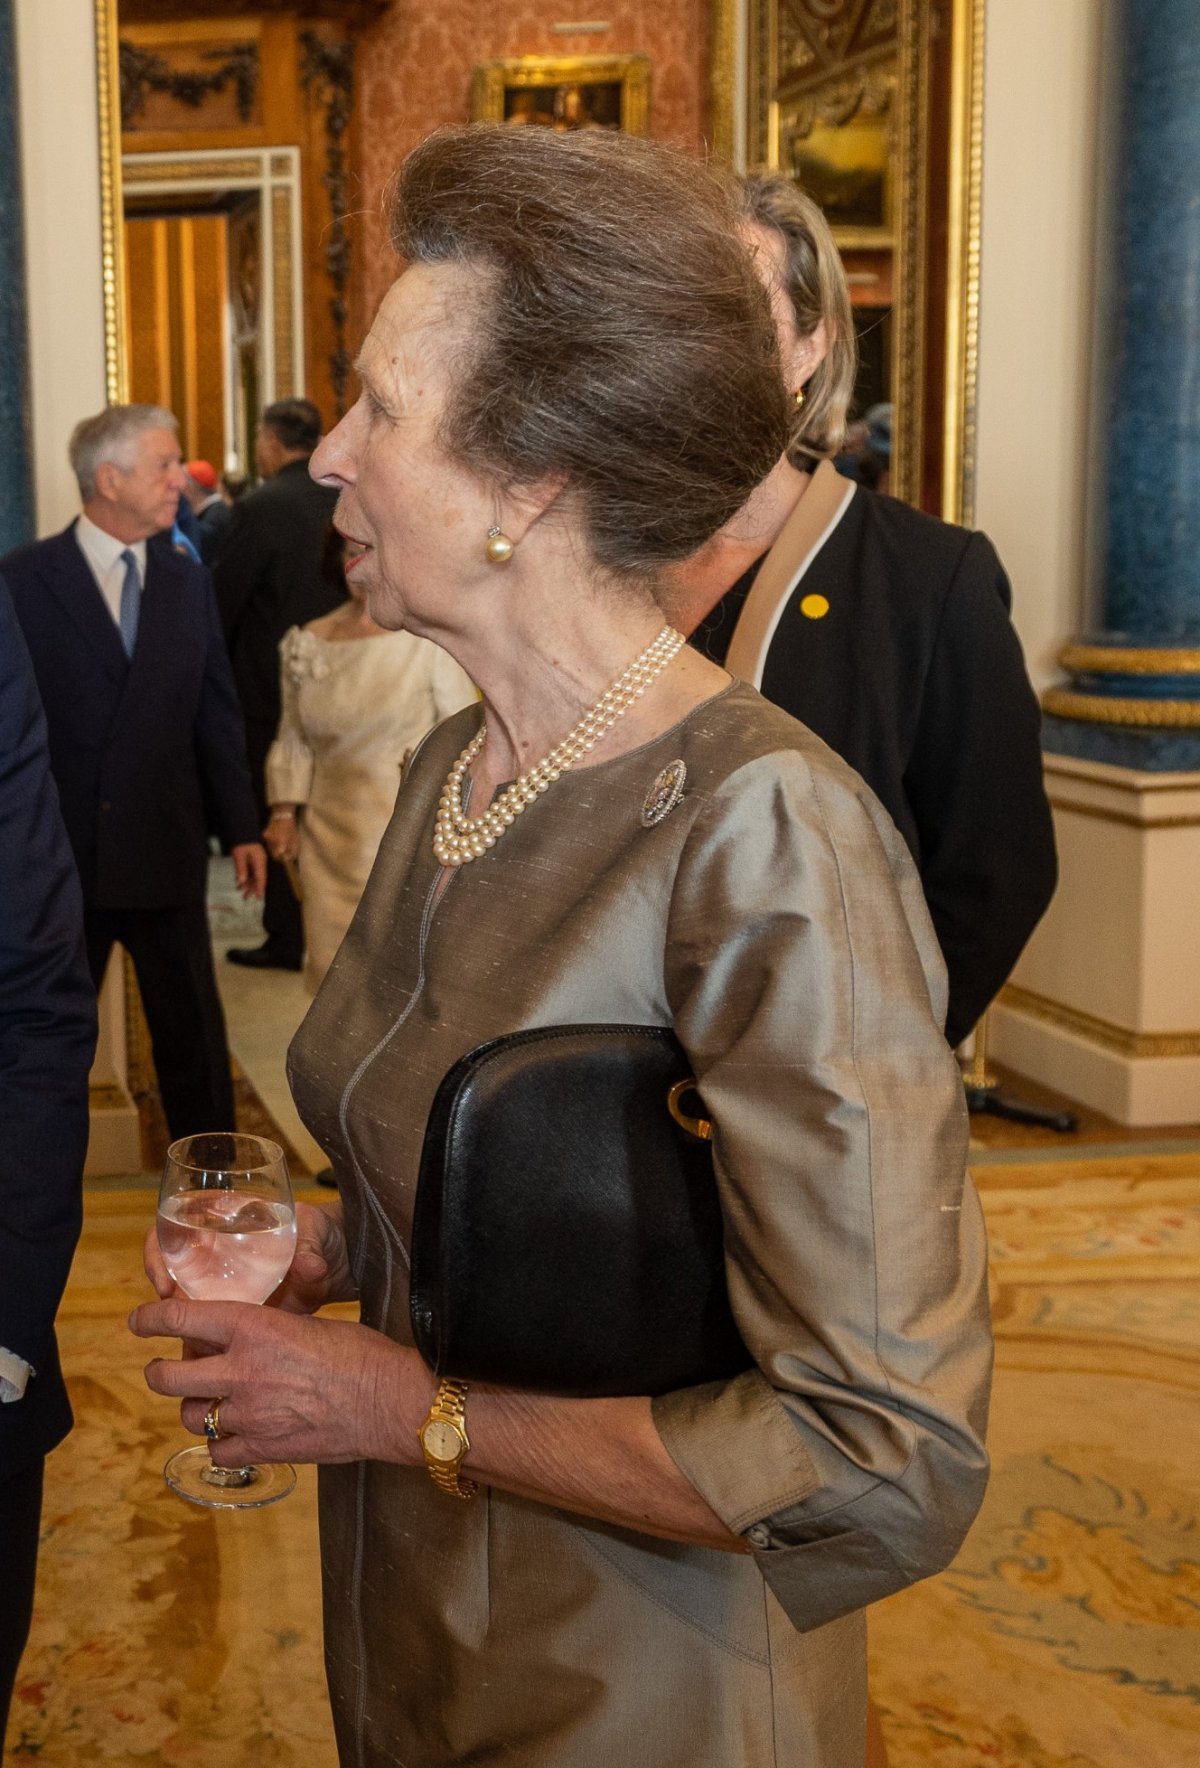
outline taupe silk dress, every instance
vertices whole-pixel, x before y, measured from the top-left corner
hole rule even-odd
[[[456,872],[437,901],[431,826],[444,777],[481,715],[471,707],[431,733],[413,760],[357,916],[290,1053],[293,1086],[304,1120],[335,1162],[365,1322],[410,1344],[406,1239],[427,1111],[445,1070],[479,1042],[528,1026],[600,1021],[675,1025],[717,1128],[714,1158],[726,1225],[730,1296],[756,1367],[738,1378],[656,1399],[654,1419],[671,1457],[752,1552],[741,1555],[669,1543],[490,1490],[466,1504],[437,1492],[423,1469],[371,1463],[321,1469],[321,1529],[328,1674],[343,1768],[615,1768],[862,1768],[865,1695],[864,1605],[947,1563],[977,1508],[986,1474],[982,1440],[990,1366],[982,1218],[965,1169],[967,1134],[960,1075],[942,1035],[945,978],[911,858],[863,782],[804,728],[737,683],[642,749],[563,775],[484,858]],[[688,770],[681,802],[648,827],[642,811],[663,769],[681,759]]]

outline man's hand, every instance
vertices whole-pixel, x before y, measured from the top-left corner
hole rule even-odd
[[[262,899],[265,892],[267,860],[263,846],[257,842],[236,845],[232,850],[237,886],[243,897]]]

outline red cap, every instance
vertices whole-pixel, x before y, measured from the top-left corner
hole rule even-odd
[[[199,486],[208,491],[214,491],[217,487],[217,475],[215,469],[208,461],[201,459],[189,461],[185,464],[185,469],[188,474]]]

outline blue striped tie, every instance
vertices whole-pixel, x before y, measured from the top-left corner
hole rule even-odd
[[[120,601],[119,626],[123,646],[128,658],[132,658],[137,636],[140,612],[141,585],[136,558],[132,550],[127,548],[119,555],[126,566]]]

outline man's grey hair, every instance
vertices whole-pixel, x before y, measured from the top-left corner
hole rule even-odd
[[[173,413],[162,407],[145,404],[111,405],[96,415],[79,421],[72,433],[68,448],[69,460],[77,480],[82,501],[85,505],[96,496],[96,471],[101,464],[110,463],[127,472],[132,467],[138,439],[144,431],[160,428],[178,432],[178,420]]]

